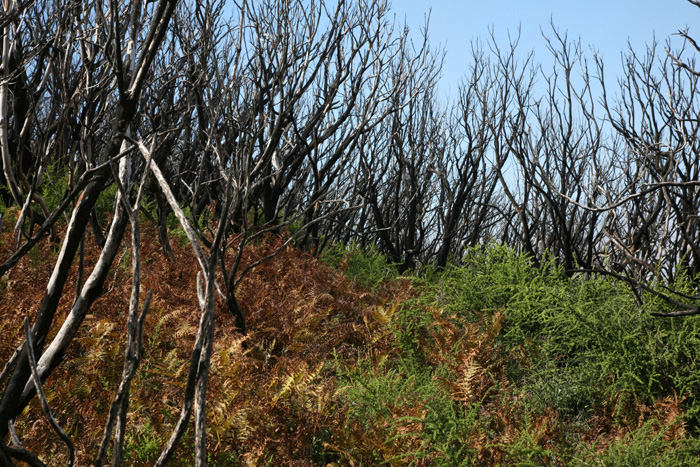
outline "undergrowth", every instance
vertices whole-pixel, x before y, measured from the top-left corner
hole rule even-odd
[[[700,369],[697,364],[700,335],[696,318],[659,319],[647,313],[664,305],[651,299],[646,309],[637,307],[625,286],[601,277],[567,276],[550,260],[535,268],[526,257],[496,244],[468,250],[459,264],[421,278],[399,276],[383,255],[355,247],[334,247],[320,259],[289,247],[250,273],[237,292],[251,331],[247,337],[239,335],[222,302],[218,303],[207,412],[209,465],[445,466],[474,465],[674,466],[699,465]],[[144,358],[132,385],[124,460],[130,465],[152,465],[179,418],[188,361],[199,319],[193,274],[197,262],[183,243],[174,242],[175,261],[163,260],[154,231],[144,233],[143,289],[155,288],[153,302],[146,320]],[[45,385],[54,414],[76,442],[79,466],[91,463],[121,371],[130,280],[124,272],[112,274],[64,362]],[[5,361],[21,341],[21,319],[34,313],[43,293],[35,284],[47,282],[53,260],[48,238],[31,257],[24,258],[0,283],[0,359]],[[65,450],[34,403],[15,425],[24,444],[51,465],[65,461]],[[244,261],[245,265],[277,249],[285,239],[271,236],[249,246]],[[190,426],[171,465],[191,465],[194,437]],[[89,239],[85,266],[95,264],[99,249]],[[12,243],[6,229],[0,236],[3,258],[11,252]],[[73,299],[70,293],[63,298],[57,317],[64,317]],[[74,290],[75,272],[66,290]]]

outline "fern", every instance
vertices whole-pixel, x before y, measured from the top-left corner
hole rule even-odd
[[[460,389],[458,400],[467,403],[471,402],[474,396],[475,388],[474,383],[478,376],[480,376],[483,369],[481,365],[473,359],[468,359],[460,377],[457,381]]]
[[[323,361],[312,368],[303,368],[293,372],[286,377],[276,395],[271,399],[274,404],[281,400],[289,399],[293,396],[297,397],[303,406],[306,400],[311,383],[319,376],[324,366]]]

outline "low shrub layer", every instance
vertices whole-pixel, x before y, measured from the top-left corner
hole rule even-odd
[[[238,292],[251,332],[246,338],[238,335],[223,303],[219,303],[207,418],[211,465],[406,465],[429,466],[480,465],[698,465],[699,332],[696,318],[663,319],[649,316],[650,309],[639,309],[626,287],[606,278],[567,276],[551,263],[535,268],[527,258],[499,245],[491,245],[467,251],[462,264],[418,278],[399,277],[381,255],[356,248],[336,248],[321,261],[291,247],[250,273]],[[193,274],[194,259],[184,247],[174,242],[175,262],[164,261],[154,235],[144,235],[144,286],[155,290],[146,325],[146,353],[131,392],[126,458],[129,465],[151,465],[155,460],[178,419],[188,359],[199,319]],[[81,466],[91,461],[121,372],[124,330],[130,282],[127,269],[116,265],[111,278],[62,366],[46,384],[48,399],[57,418],[75,440]],[[31,284],[46,283],[54,253],[48,241],[25,259],[0,284],[1,359],[6,360],[21,340],[20,323],[37,307],[43,293]],[[65,451],[35,404],[15,426],[24,444],[51,464],[62,462]],[[283,240],[272,237],[249,248],[248,262],[272,252]],[[174,465],[190,465],[194,435],[188,430]],[[9,251],[11,244],[7,233],[0,236],[0,246]],[[85,262],[95,261],[97,249],[91,245]],[[72,297],[65,297],[61,309],[66,312]]]

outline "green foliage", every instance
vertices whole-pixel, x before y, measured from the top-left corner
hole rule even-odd
[[[49,166],[42,180],[39,192],[46,203],[49,211],[53,211],[60,203],[70,190],[69,183],[70,169],[67,165],[56,162]],[[99,196],[96,205],[96,210],[101,220],[104,216],[113,212],[115,199],[118,189],[117,184],[113,183],[105,188]]]
[[[100,194],[96,203],[95,208],[98,215],[98,219],[102,220],[106,215],[114,212],[116,197],[118,191],[118,187],[116,183],[112,183],[105,188]]]
[[[691,296],[700,296],[700,277],[691,277],[683,260],[680,265],[677,265],[673,273],[673,279],[669,281],[664,281],[656,280],[650,284],[656,291],[685,303],[696,306],[700,305],[698,301],[692,302],[682,295]],[[646,310],[665,313],[679,311],[677,307],[655,294],[645,291],[643,294],[643,300],[646,305]]]
[[[53,211],[60,203],[63,198],[69,191],[69,167],[56,161],[48,167],[41,181],[41,184],[38,190],[47,205],[49,211]]]
[[[305,220],[304,217],[298,216],[293,219],[287,223],[287,228],[289,236],[294,238],[299,237],[304,233]],[[280,213],[279,222],[282,223],[283,221],[283,217]]]
[[[6,206],[2,198],[0,196],[0,215],[5,215],[6,217],[8,210],[8,206]],[[7,219],[4,220],[7,221]]]
[[[42,180],[39,192],[46,203],[49,211],[53,211],[60,203],[70,190],[69,183],[70,167],[55,161],[47,170]],[[105,216],[113,212],[115,199],[118,189],[116,183],[110,183],[100,194],[96,203],[96,211],[100,220],[104,220]]]
[[[509,303],[518,296],[522,296],[525,289],[531,289],[544,286],[548,281],[561,275],[553,263],[547,262],[537,271],[525,255],[519,255],[506,246],[498,244],[481,245],[466,251],[459,267],[451,267],[444,273],[432,276],[426,285],[428,289],[426,299],[447,310],[463,316],[473,315],[473,311],[494,311]]]
[[[170,212],[168,215],[166,224],[169,232],[181,246],[189,245],[189,240],[185,231],[176,216],[174,212]],[[206,230],[210,220],[205,214],[199,217],[197,226],[201,232]],[[194,224],[193,216],[189,206],[184,206],[182,209],[185,216],[191,224]]]
[[[565,455],[565,459],[561,458],[560,454],[556,452],[555,446],[547,447],[543,446],[541,442],[541,429],[531,417],[525,417],[524,423],[517,438],[506,444],[501,444],[499,447],[504,451],[504,456],[508,461],[508,465],[513,465],[519,467],[537,467],[545,465],[568,465],[570,461],[569,455]]]
[[[118,260],[118,266],[121,271],[121,273],[128,276],[131,272],[132,263],[131,258],[131,249],[125,248],[122,254]]]
[[[471,250],[465,255],[464,266],[451,269],[429,286],[427,301],[434,301],[455,313],[468,316],[502,307],[506,316],[501,342],[505,351],[528,348],[537,350],[532,363],[532,375],[525,384],[532,393],[544,395],[543,403],[560,402],[563,413],[570,414],[588,409],[599,396],[597,388],[605,388],[608,394],[621,393],[642,397],[648,403],[677,391],[683,395],[697,394],[700,389],[700,372],[698,367],[700,343],[700,327],[696,319],[661,319],[653,317],[637,307],[625,286],[606,278],[567,277],[549,261],[536,269],[525,256],[516,254],[505,247],[492,245]],[[692,412],[700,410],[693,401]]]
[[[403,408],[414,407],[416,403],[425,403],[428,398],[426,393],[434,392],[430,381],[426,379],[425,375],[406,374],[397,369],[390,368],[386,361],[379,364],[375,369],[370,361],[361,361],[355,369],[346,373],[341,372],[343,392],[351,417],[367,427],[373,423],[391,421],[392,417],[392,408]]]
[[[388,262],[386,255],[382,254],[371,244],[366,250],[357,244],[352,244],[347,246],[340,244],[334,244],[323,252],[321,256],[322,261],[334,267],[339,267],[344,266],[346,276],[357,283],[363,286],[375,289],[384,281],[398,277],[398,273],[395,265]]]
[[[374,440],[372,456],[377,462],[393,465],[400,459],[410,465],[422,459],[430,459],[431,465],[442,466],[471,465],[473,454],[467,442],[478,427],[475,422],[480,404],[473,404],[466,409],[454,404],[453,400],[441,386],[432,371],[426,367],[421,371],[415,366],[400,360],[392,363],[385,360],[376,366],[367,361],[361,362],[354,370],[341,374],[342,396],[343,403],[348,409],[349,422],[363,431],[367,439]]]
[[[152,196],[144,196],[141,203],[140,210],[140,217],[141,221],[145,221],[148,217],[143,213],[146,212],[152,219],[157,219],[157,206],[155,198]]]
[[[235,467],[239,465],[238,460],[238,453],[236,451],[223,453],[213,459],[211,455],[209,455],[208,464],[213,467]]]
[[[630,467],[687,467],[700,465],[700,440],[692,439],[677,441],[670,441],[666,439],[668,432],[668,427],[658,430],[656,426],[660,422],[656,420],[650,420],[612,445],[607,447],[602,454],[594,452],[589,452],[574,461],[571,466]]]
[[[151,464],[156,461],[162,448],[163,441],[151,423],[147,418],[143,425],[139,426],[130,425],[127,428],[124,445],[124,459],[129,464]]]
[[[397,274],[378,252],[335,246],[322,258],[355,280],[356,284],[310,257],[285,249],[241,287],[241,295],[251,307],[251,349],[245,350],[232,322],[221,320],[213,353],[211,387],[207,413],[211,465],[279,465],[301,460],[319,465],[453,466],[458,465],[556,466],[698,465],[699,332],[696,318],[670,319],[651,317],[646,311],[669,309],[654,298],[647,309],[637,307],[626,286],[602,277],[567,276],[550,261],[535,268],[528,258],[497,244],[467,250],[462,264],[418,278],[391,281]],[[196,298],[181,288],[196,259],[188,264],[163,265],[157,277],[163,291],[146,318],[146,353],[133,383],[124,460],[130,465],[152,465],[177,419],[181,389],[197,327]],[[120,374],[123,348],[114,311],[125,302],[109,295],[73,351],[64,368],[68,376],[47,387],[53,405],[85,433],[100,434],[87,424],[99,417],[82,415],[74,408],[88,406],[97,414],[107,411]],[[191,465],[193,434],[191,430],[184,437],[174,465]],[[15,347],[21,327],[19,319],[0,323]],[[250,246],[260,257],[276,246],[267,241]],[[678,285],[693,290],[687,277],[677,274]],[[127,253],[114,266],[128,272]],[[128,274],[115,274],[115,281],[128,281]],[[49,445],[43,437],[32,441],[38,446]],[[29,422],[17,426],[27,433]],[[372,292],[358,284],[376,286]]]
[[[533,370],[522,381],[519,393],[524,403],[524,407],[536,414],[545,414],[552,409],[559,416],[560,420],[564,420],[568,423],[583,423],[592,415],[603,399],[603,387],[593,383],[598,377],[594,369],[582,365],[574,367],[562,366],[550,361],[538,363],[540,367]]]

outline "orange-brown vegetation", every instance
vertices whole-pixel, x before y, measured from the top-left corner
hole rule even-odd
[[[218,304],[211,376],[208,388],[208,447],[213,465],[368,465],[385,461],[390,465],[435,465],[441,453],[415,456],[426,448],[423,432],[429,401],[416,398],[413,404],[398,400],[385,404],[390,416],[361,420],[350,416],[338,370],[348,373],[366,361],[372,371],[401,356],[395,331],[403,325],[395,317],[402,304],[418,296],[416,286],[408,279],[385,281],[374,291],[354,283],[343,274],[343,268],[332,268],[311,255],[289,247],[251,272],[243,281],[237,295],[246,317],[250,334],[241,337],[221,300]],[[418,328],[418,341],[428,367],[448,369],[433,378],[459,413],[473,413],[473,427],[461,442],[472,454],[477,465],[516,465],[519,459],[508,447],[519,443],[537,448],[543,457],[534,460],[557,466],[561,458],[556,451],[575,438],[578,443],[599,454],[648,420],[655,420],[652,429],[672,441],[686,437],[680,397],[662,399],[652,406],[628,399],[607,401],[583,423],[571,428],[553,408],[534,413],[522,409],[525,395],[507,375],[508,365],[528,366],[531,350],[521,347],[507,355],[498,351],[496,342],[505,320],[504,312],[489,313],[467,322],[438,308],[427,307],[432,323]],[[126,458],[131,465],[149,465],[157,456],[179,417],[188,363],[200,315],[195,291],[197,263],[189,248],[173,241],[174,261],[165,260],[151,226],[142,227],[143,290],[155,289],[145,328],[145,354],[131,390]],[[122,370],[125,326],[130,288],[129,248],[125,247],[122,261],[114,266],[104,290],[61,366],[45,384],[47,397],[57,419],[77,444],[77,465],[87,465],[94,455]],[[6,362],[22,339],[22,320],[32,317],[41,300],[58,246],[45,240],[0,281],[0,361]],[[25,446],[56,465],[64,459],[65,449],[34,402],[15,427]],[[280,237],[269,237],[248,247],[244,264],[264,256],[281,246]],[[191,465],[193,436],[191,429],[185,436],[172,465]],[[0,237],[0,252],[4,258],[12,251],[11,235],[6,228]],[[71,305],[72,294],[64,295],[56,322],[57,328]],[[87,271],[97,258],[98,249],[88,241],[85,262]],[[66,291],[75,290],[76,268]]]
[[[244,309],[250,332],[245,338],[238,333],[221,299],[218,305],[208,404],[209,447],[214,458],[224,450],[234,450],[250,464],[258,457],[273,455],[299,465],[311,465],[311,440],[322,430],[336,429],[343,424],[343,410],[336,402],[332,365],[335,359],[350,363],[362,352],[385,353],[390,335],[377,333],[372,311],[390,299],[398,301],[413,294],[409,281],[390,283],[378,294],[370,294],[366,289],[351,282],[340,272],[290,247],[252,271],[242,282],[237,296]],[[155,289],[145,328],[145,355],[131,393],[130,422],[135,442],[147,442],[141,429],[147,426],[150,434],[161,441],[167,438],[179,414],[189,355],[194,342],[200,313],[195,293],[197,262],[188,247],[173,242],[175,262],[164,259],[152,229],[146,226],[142,235],[142,290]],[[45,384],[48,398],[57,419],[75,439],[79,465],[89,462],[99,441],[109,406],[120,377],[123,361],[123,338],[131,286],[128,252],[127,248],[121,262],[115,265],[101,297],[94,305],[64,362]],[[22,323],[25,316],[31,318],[42,298],[58,248],[47,240],[42,243],[3,279],[0,301],[0,360],[7,361],[22,339]],[[61,456],[64,449],[36,405],[16,427],[27,448],[46,457]],[[282,240],[272,237],[249,247],[243,264],[271,253]],[[60,323],[70,309],[72,294],[64,295],[55,323]],[[86,270],[95,262],[100,250],[88,243],[85,262]],[[0,239],[3,258],[11,251],[11,233],[6,230]],[[188,465],[189,438],[181,450],[181,465]],[[66,290],[75,290],[76,266]]]

